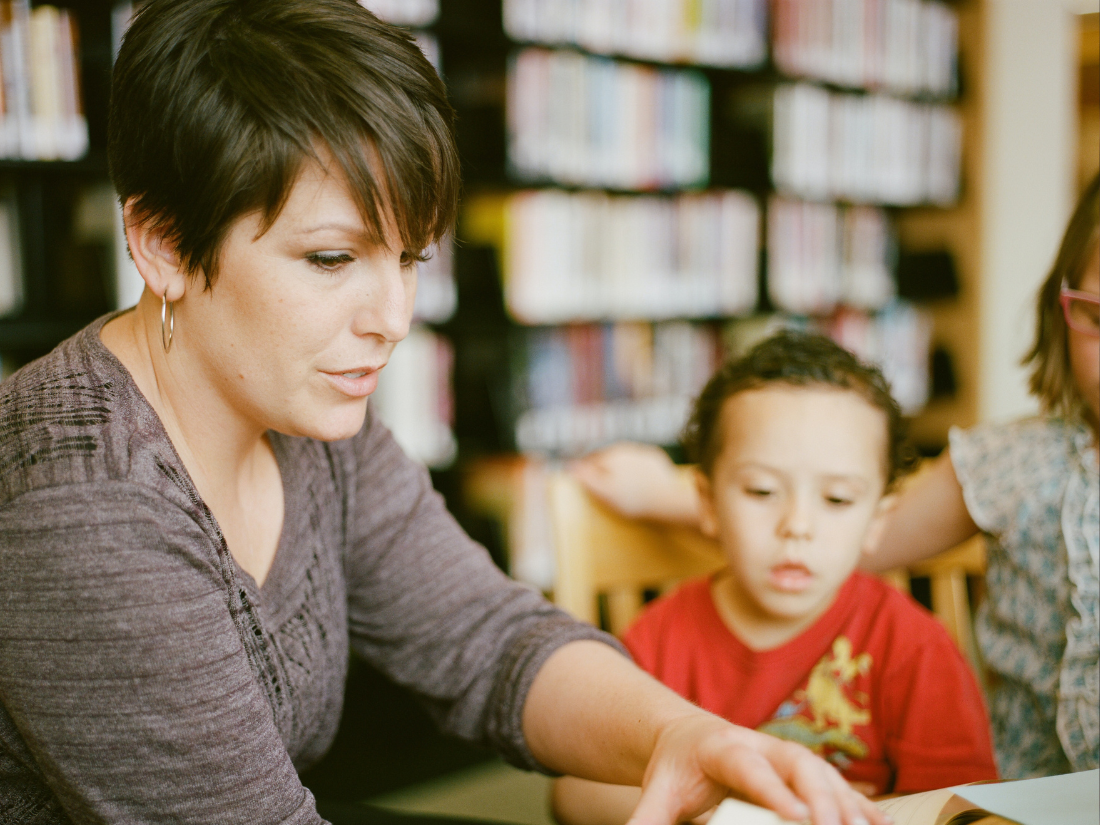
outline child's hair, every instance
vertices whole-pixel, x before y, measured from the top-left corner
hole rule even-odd
[[[691,417],[685,428],[682,440],[689,457],[709,476],[722,447],[719,421],[725,401],[740,392],[774,384],[783,384],[795,387],[832,387],[855,392],[885,415],[887,427],[885,465],[887,487],[915,466],[916,456],[907,443],[903,416],[880,369],[861,362],[851,353],[824,336],[784,331],[754,346],[743,358],[728,361],[712,376],[696,400]]]
[[[1056,258],[1047,278],[1038,292],[1035,343],[1021,363],[1032,367],[1028,385],[1031,393],[1037,397],[1046,412],[1072,418],[1079,414],[1084,404],[1074,383],[1069,361],[1067,327],[1060,302],[1060,292],[1064,282],[1071,289],[1079,286],[1092,253],[1100,242],[1100,174],[1097,174],[1085,189],[1069,222]]]

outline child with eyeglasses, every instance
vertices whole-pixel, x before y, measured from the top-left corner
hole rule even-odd
[[[882,538],[882,554],[868,559],[877,568],[911,563],[949,547],[980,531],[987,533],[987,597],[978,612],[976,631],[983,659],[989,671],[989,703],[1000,773],[1007,779],[1098,768],[1100,760],[1100,622],[1098,433],[1100,424],[1100,176],[1096,176],[1084,192],[1069,223],[1053,267],[1038,294],[1036,338],[1023,363],[1030,367],[1030,389],[1044,408],[1040,417],[950,431],[948,450],[903,495]]]
[[[1098,470],[1100,416],[1100,179],[1097,175],[1086,188],[1067,227],[1055,262],[1038,295],[1036,340],[1023,362],[1031,368],[1030,389],[1042,404],[1043,414],[1029,419],[951,430],[948,449],[905,487],[887,521],[877,550],[862,560],[864,569],[885,570],[927,559],[983,531],[987,537],[987,595],[977,614],[976,633],[988,678],[990,712],[999,772],[1009,779],[1097,768],[1100,761],[1100,580],[1098,569],[1100,474]],[[638,445],[617,445],[577,463],[574,473],[596,496],[627,515],[698,524],[699,502],[694,490],[681,482],[662,450]]]

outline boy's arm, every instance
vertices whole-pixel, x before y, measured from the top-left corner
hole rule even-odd
[[[551,794],[551,808],[554,817],[560,825],[624,825],[629,819],[641,798],[641,787],[606,784],[564,775],[554,781]]]

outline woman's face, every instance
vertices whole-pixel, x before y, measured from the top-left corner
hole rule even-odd
[[[367,230],[342,177],[313,162],[305,164],[278,219],[260,236],[261,215],[241,217],[227,235],[215,285],[204,292],[196,279],[177,309],[177,326],[220,402],[244,424],[288,434],[330,440],[351,437],[362,427],[367,401],[396,343],[406,336],[412,316],[416,284],[416,263],[404,253],[391,215],[386,219],[389,248],[371,243]]]
[[[1067,330],[1069,359],[1074,382],[1087,407],[1094,432],[1100,430],[1100,348],[1096,337],[1080,332],[1070,327]],[[1080,282],[1076,289],[1094,296],[1100,295],[1100,244],[1093,251]]]

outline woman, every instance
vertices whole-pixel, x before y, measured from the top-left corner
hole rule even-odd
[[[731,788],[792,818],[850,825],[884,820],[828,767],[803,749],[725,723],[683,702],[635,669],[607,637],[570,619],[502,575],[451,520],[425,475],[367,412],[367,398],[411,319],[417,258],[452,222],[458,185],[449,107],[438,79],[410,39],[348,0],[152,0],[142,6],[117,57],[110,115],[109,155],[131,252],[147,287],[136,308],[98,321],[0,386],[0,816],[6,822],[322,822],[297,774],[330,744],[340,713],[349,646],[418,694],[446,731],[494,746],[516,765],[647,787],[636,819],[662,825],[707,809]]]

